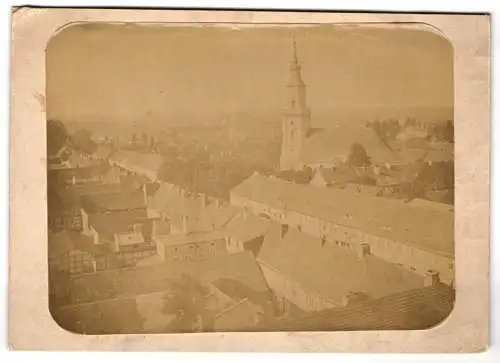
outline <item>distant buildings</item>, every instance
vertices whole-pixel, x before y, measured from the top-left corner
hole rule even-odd
[[[163,162],[163,158],[161,155],[149,153],[144,153],[136,151],[124,150],[120,150],[113,153],[108,159],[110,164],[133,173],[147,177],[151,181],[156,181],[158,178],[158,171]]]

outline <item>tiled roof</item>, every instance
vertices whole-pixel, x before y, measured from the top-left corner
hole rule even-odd
[[[336,246],[329,242],[321,243],[320,239],[301,232],[294,228],[289,228],[283,240],[280,240],[280,225],[274,222],[268,230],[257,258],[259,262],[277,271],[298,283],[307,290],[312,291],[333,302],[340,302],[344,296],[350,293],[362,292],[373,298],[376,298],[414,288],[423,287],[423,278],[396,265],[381,260],[373,256],[367,256],[361,259],[358,258],[356,252]]]
[[[304,147],[301,154],[301,161],[305,164],[327,164],[337,161],[345,161],[349,155],[352,144],[357,143],[361,144],[366,150],[368,155],[374,163],[387,163],[400,162],[402,159],[400,155],[394,151],[377,136],[374,130],[362,125],[346,124],[341,124],[324,130],[320,130],[305,140]]]
[[[415,289],[377,299],[354,303],[345,307],[330,309],[298,319],[281,321],[271,326],[262,327],[262,330],[295,331],[342,331],[365,330],[418,330],[430,328],[441,322],[451,313],[453,307],[454,291],[443,284]]]
[[[299,185],[276,179],[267,178],[255,174],[230,191],[232,194],[273,207],[298,212],[324,220],[353,228],[383,238],[387,238],[399,242],[449,254],[453,253],[454,217],[453,212],[420,206],[410,205],[399,200],[356,194],[335,188],[324,188]]]

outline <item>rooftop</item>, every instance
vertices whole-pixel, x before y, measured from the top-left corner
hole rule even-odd
[[[269,229],[257,258],[259,262],[282,273],[298,283],[306,289],[313,291],[324,298],[334,302],[340,302],[346,294],[362,292],[372,298],[376,298],[423,286],[423,278],[394,264],[383,261],[373,256],[358,258],[356,252],[336,246],[329,242],[321,243],[320,239],[301,232],[294,228],[289,228],[283,239],[280,239],[280,224],[274,222]]]
[[[195,233],[184,235],[181,234],[177,235],[171,235],[157,236],[158,243],[162,243],[166,246],[174,246],[205,242],[208,242],[224,238],[224,234],[219,231],[213,231],[211,232],[205,232]]]
[[[301,156],[301,162],[308,165],[324,163],[328,164],[335,161],[345,161],[349,154],[354,140],[365,148],[368,155],[374,163],[397,163],[403,160],[400,154],[394,151],[378,137],[374,130],[362,125],[344,124],[340,124],[327,129],[322,129],[315,132],[306,140]]]
[[[335,167],[329,168],[321,168],[315,173],[319,173],[312,178],[316,178],[318,174],[321,176],[326,185],[333,186],[344,186],[349,183],[364,184],[373,184],[374,181],[369,174],[360,174],[354,169],[344,165],[340,165]]]
[[[109,251],[103,246],[99,245],[95,245],[92,237],[83,234],[75,231],[64,230],[56,233],[49,233],[48,240],[48,246],[49,258],[55,258],[72,250],[77,250],[90,253],[90,254],[95,255],[103,254]]]
[[[125,168],[138,173],[145,171],[145,172],[149,172],[156,173],[160,167],[163,163],[164,158],[160,155],[156,154],[144,153],[128,150],[120,150],[112,154],[110,160],[120,164]]]
[[[146,205],[143,191],[139,190],[139,191],[115,193],[97,194],[86,195],[81,197],[82,207],[88,214],[100,213],[108,211],[122,211],[138,209],[146,209]]]
[[[99,235],[108,239],[112,238],[116,233],[125,232],[133,225],[148,220],[146,212],[143,210],[137,210],[135,211],[126,211],[109,213],[94,215],[93,214],[89,215],[89,225],[94,228]]]
[[[244,252],[195,261],[170,262],[151,266],[139,267],[116,270],[109,270],[90,274],[75,278],[70,281],[73,293],[71,304],[83,303],[118,298],[132,297],[141,294],[163,291],[169,286],[171,280],[186,274],[205,283],[210,283],[221,278],[237,280],[254,291],[263,292],[269,291],[266,283],[261,273],[259,266],[251,254],[247,252]]]
[[[204,206],[200,197],[195,198],[193,194],[189,195],[187,194],[183,197],[179,188],[167,183],[162,183],[152,198],[148,203],[148,207],[167,216],[173,225],[181,228],[183,216],[188,216],[188,229],[193,232],[205,232],[225,227],[241,210],[236,206],[226,205],[218,206],[214,201],[207,197]]]
[[[345,307],[330,309],[298,319],[285,319],[271,326],[264,327],[260,330],[297,331],[342,331],[365,330],[418,330],[430,328],[441,322],[451,313],[453,306],[453,291],[444,284],[434,286],[415,289],[377,299],[354,303]]]
[[[295,211],[327,221],[359,230],[381,238],[385,238],[426,249],[447,254],[453,254],[454,236],[454,212],[448,209],[429,208],[425,205],[417,205],[394,199],[377,197],[349,192],[341,189],[299,185],[254,174],[231,191],[232,194],[273,207],[291,211]]]
[[[235,219],[230,222],[224,230],[224,235],[243,241],[247,241],[264,235],[270,223],[270,220],[257,216],[253,214],[249,213],[246,216],[241,212]]]

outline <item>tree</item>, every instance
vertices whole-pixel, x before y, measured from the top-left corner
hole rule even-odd
[[[177,332],[192,332],[199,329],[203,331],[203,327],[197,327],[198,323],[206,323],[209,318],[208,312],[205,308],[210,290],[197,280],[186,274],[182,274],[178,280],[171,282],[171,287],[170,292],[164,301],[164,305],[162,311],[165,314],[171,314],[175,315],[174,320],[166,327],[168,331]]]
[[[453,121],[449,120],[448,120],[443,128],[443,135],[442,133],[443,140],[444,140],[448,142],[454,142],[454,128]]]
[[[92,137],[91,132],[85,129],[80,129],[73,134],[73,140],[75,144],[76,147],[82,151],[88,154],[91,154],[95,152],[97,148],[97,144],[92,140]]]
[[[65,146],[72,146],[72,141],[63,123],[59,121],[49,120],[47,123],[47,152],[49,156],[55,155]]]
[[[354,143],[351,147],[349,156],[348,157],[348,164],[351,166],[361,167],[364,166],[370,166],[371,164],[371,159],[368,155],[366,150],[363,145],[362,145],[358,143]]]

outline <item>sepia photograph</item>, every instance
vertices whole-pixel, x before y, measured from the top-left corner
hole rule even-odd
[[[46,49],[47,200],[49,313],[61,328],[78,334],[120,334],[218,332],[417,330],[433,328],[449,316],[455,303],[454,204],[455,189],[454,156],[454,56],[452,43],[434,28],[411,25],[363,24],[260,26],[182,26],[155,24],[95,22],[67,25],[51,38]]]

